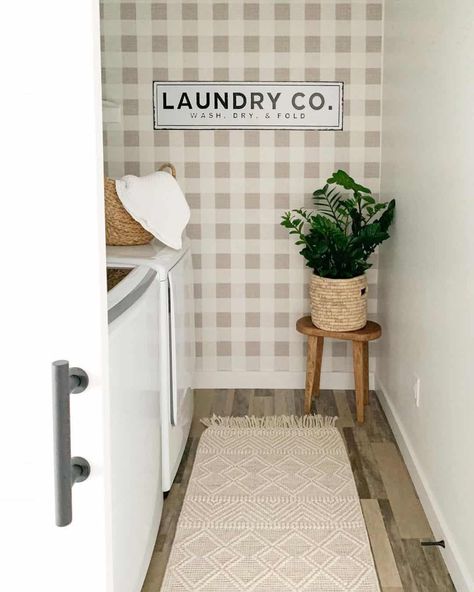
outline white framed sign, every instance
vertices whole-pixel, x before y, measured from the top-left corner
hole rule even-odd
[[[153,81],[154,129],[254,129],[343,130],[343,82],[200,82],[167,82]]]

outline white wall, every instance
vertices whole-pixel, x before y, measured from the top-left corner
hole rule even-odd
[[[379,304],[384,332],[377,368],[377,376],[387,412],[396,428],[401,446],[436,535],[446,538],[447,548],[444,555],[458,590],[474,591],[474,322],[474,105],[474,2],[467,0],[452,2],[444,0],[386,0],[385,5],[382,168],[382,198],[397,197],[397,215],[392,237],[380,250]],[[421,378],[421,405],[416,409],[412,389],[415,373]]]

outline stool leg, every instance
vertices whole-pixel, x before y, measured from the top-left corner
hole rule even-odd
[[[364,390],[364,404],[368,406],[369,400],[369,361],[368,346],[368,342],[363,342],[363,370],[364,374],[363,378]]]
[[[306,414],[310,413],[311,407],[311,402],[313,393],[319,396],[320,378],[324,341],[324,337],[308,336],[306,379],[305,391],[304,408],[304,413]]]
[[[364,379],[364,363],[363,342],[354,341],[352,342],[353,352],[353,367],[355,383],[356,409],[356,417],[358,423],[363,423],[364,419],[364,398],[365,394]]]

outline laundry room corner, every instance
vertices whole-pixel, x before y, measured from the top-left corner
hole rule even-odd
[[[0,590],[12,592],[474,592],[473,420],[474,346],[474,237],[472,219],[474,1],[470,0],[148,0],[6,0],[2,4],[2,179],[2,376],[0,524],[2,555]]]

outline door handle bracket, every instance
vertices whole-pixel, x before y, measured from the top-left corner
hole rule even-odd
[[[87,373],[82,369],[78,367],[73,367],[69,369],[70,394],[78,394],[83,392],[87,388],[89,383],[89,379]]]
[[[77,483],[85,481],[89,477],[91,469],[89,462],[85,458],[81,457],[74,457],[71,459],[71,463],[72,479],[73,483]]]

